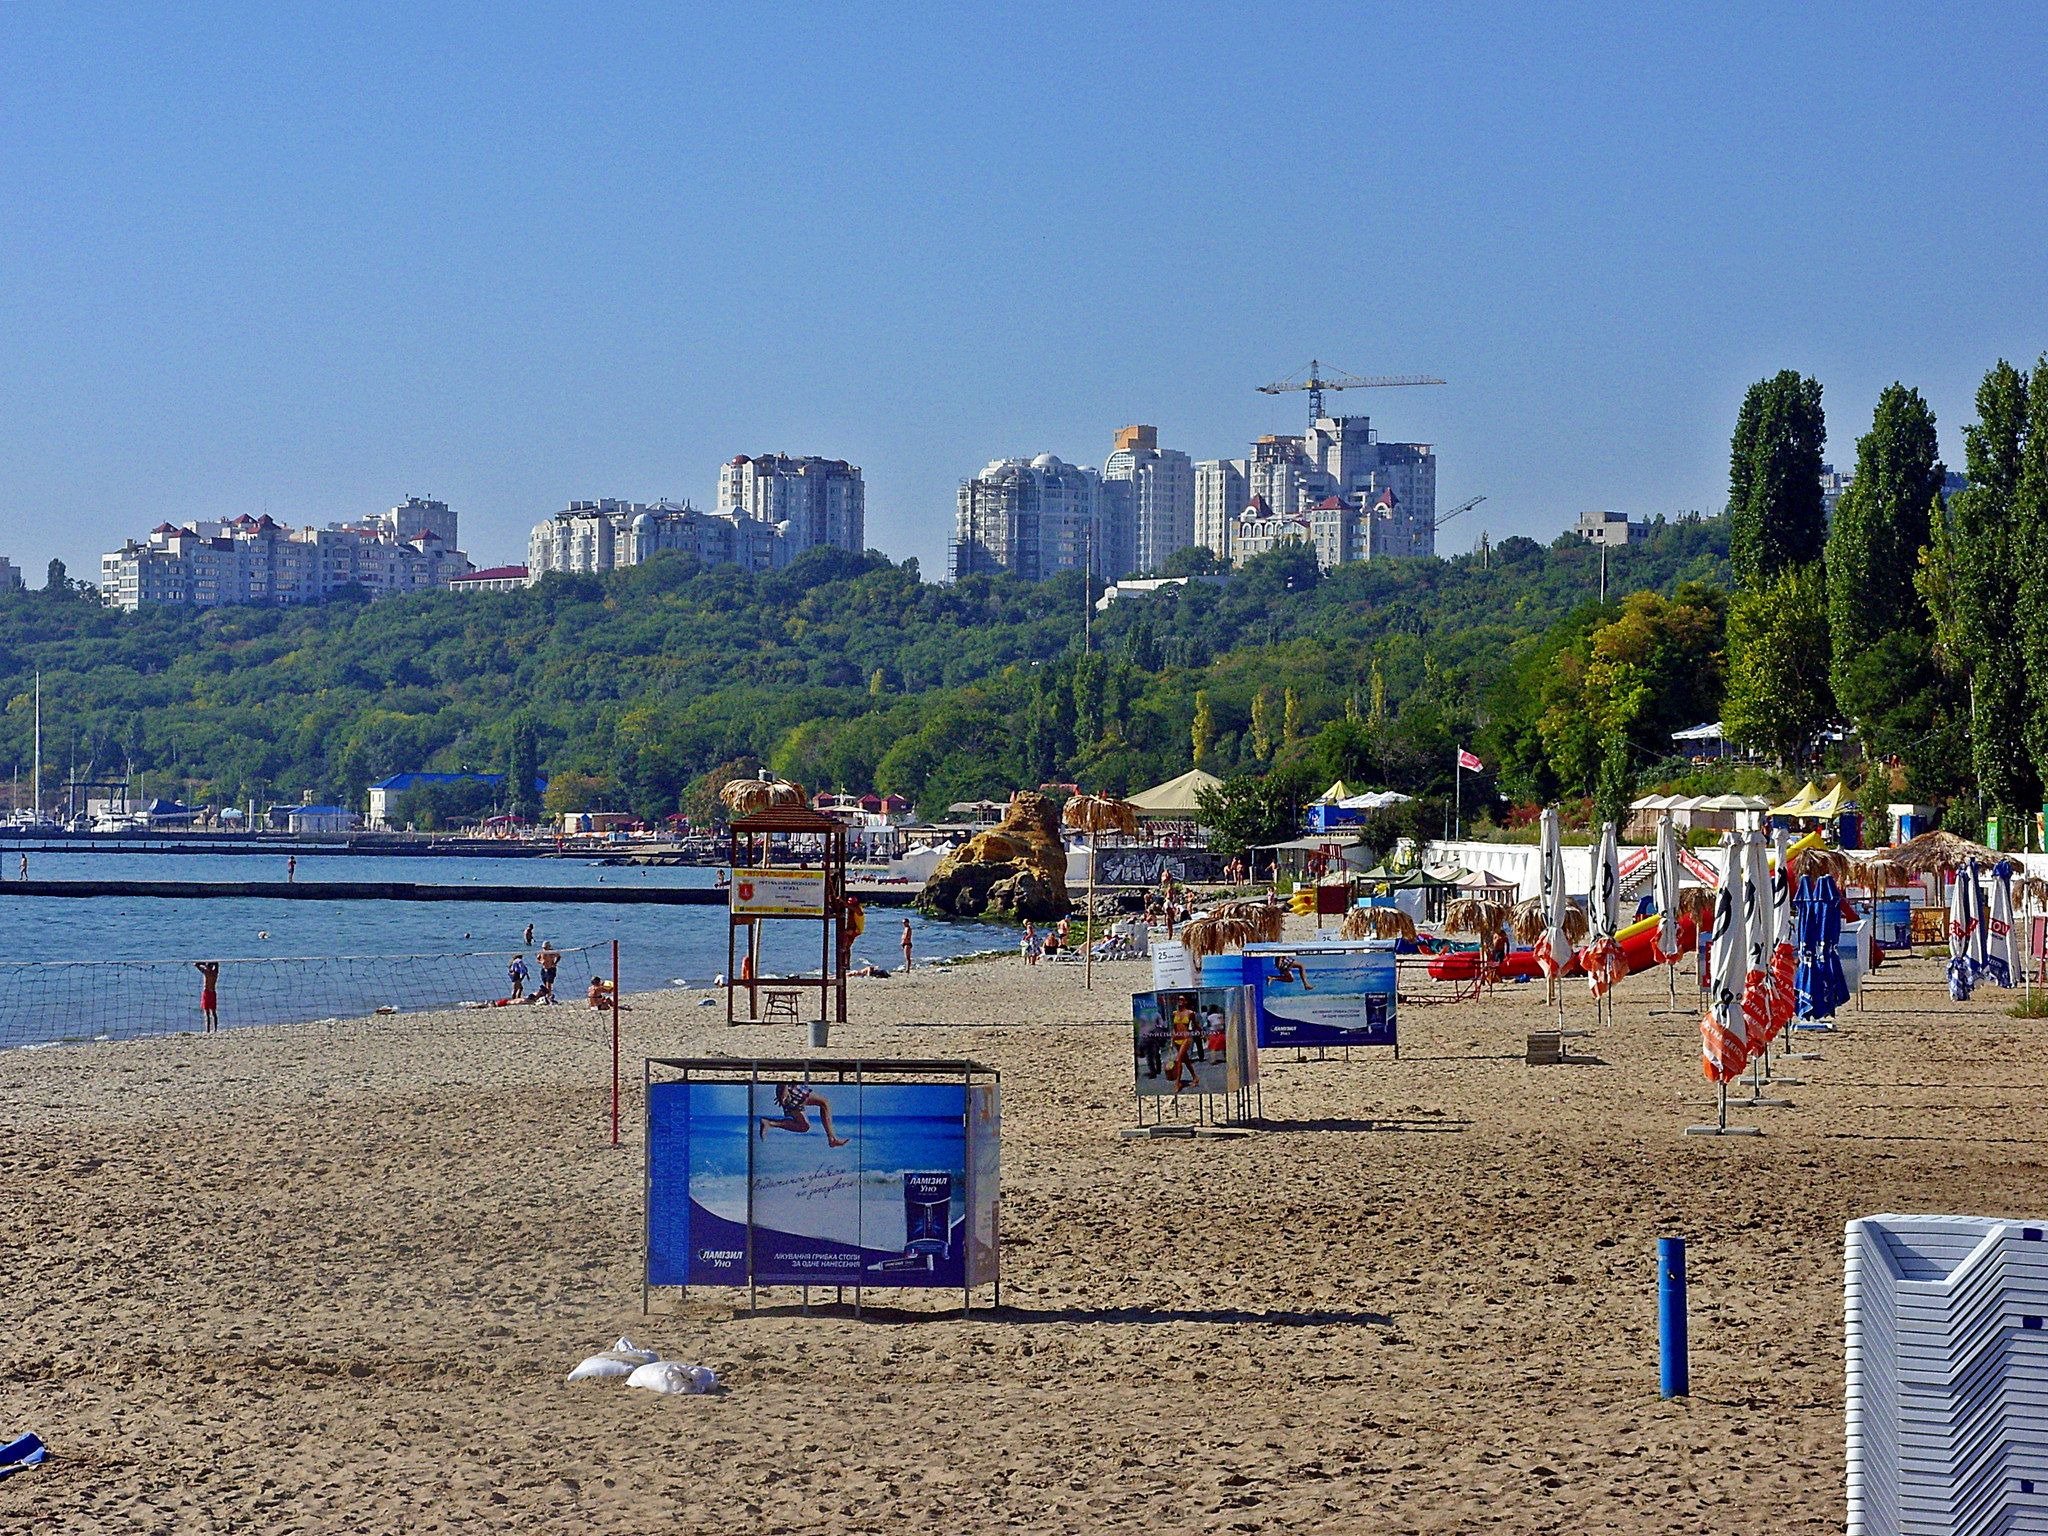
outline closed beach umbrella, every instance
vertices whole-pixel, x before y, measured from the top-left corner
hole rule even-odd
[[[1780,827],[1775,834],[1776,870],[1771,882],[1772,924],[1772,952],[1770,964],[1771,1038],[1775,1039],[1794,1016],[1796,1008],[1797,937],[1792,898],[1793,880],[1789,833]]]
[[[1969,865],[1968,896],[1972,926],[1969,948],[1973,977],[1980,982],[1985,978],[1989,966],[1988,943],[1989,930],[1987,904],[1981,873],[1982,867],[1974,861]]]
[[[1746,957],[1746,928],[1741,878],[1724,878],[1715,901],[1708,1000],[1701,1019],[1703,1071],[1708,1080],[1722,1085],[1738,1077],[1747,1059],[1744,1027],[1740,1011],[1741,985]]]
[[[1985,935],[1985,974],[1995,985],[2010,989],[2021,967],[2015,938],[2011,892],[2012,865],[2002,859],[1995,868],[1989,896],[1989,905],[1983,926]]]
[[[1801,877],[1794,903],[1798,940],[1798,961],[1796,973],[1797,1017],[1818,1021],[1830,1018],[1849,994],[1838,951],[1841,928],[1840,895],[1832,876]]]
[[[1554,806],[1542,811],[1540,823],[1540,912],[1543,928],[1533,947],[1533,957],[1547,978],[1554,979],[1562,974],[1571,953],[1571,945],[1566,932],[1564,912],[1566,904],[1561,855],[1561,836],[1558,812]]]
[[[1766,849],[1762,832],[1744,834],[1737,849],[1731,850],[1729,876],[1732,881],[1740,871],[1746,914],[1743,1014],[1747,1052],[1753,1057],[1762,1054],[1771,1039],[1771,1005],[1769,969],[1774,936]]]
[[[1817,1018],[1829,1018],[1848,999],[1850,992],[1841,962],[1839,947],[1842,929],[1841,892],[1832,876],[1822,875],[1814,883],[1819,927],[1819,941],[1816,959],[1825,1010],[1812,1015]]]
[[[1683,955],[1679,927],[1679,912],[1681,879],[1675,828],[1671,814],[1667,812],[1659,816],[1656,849],[1656,893],[1659,923],[1654,941],[1655,958],[1668,965],[1675,965]]]
[[[1627,962],[1615,937],[1618,927],[1620,896],[1620,873],[1616,829],[1612,821],[1604,823],[1595,861],[1589,914],[1592,938],[1581,960],[1592,992],[1597,999],[1619,983],[1627,974]]]
[[[1975,885],[1975,864],[1971,861],[1955,871],[1952,887],[1948,930],[1950,953],[1948,977],[1952,1000],[1962,1001],[1971,998],[1976,977],[1973,965],[1973,921],[1971,893]]]
[[[1815,880],[1809,876],[1798,879],[1793,903],[1797,953],[1795,977],[1796,1016],[1807,1019],[1825,1016],[1815,1011],[1824,1001],[1817,990],[1821,984],[1818,958],[1822,926]]]

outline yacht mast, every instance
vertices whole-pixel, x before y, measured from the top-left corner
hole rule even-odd
[[[40,689],[40,671],[35,674],[35,707],[34,746],[31,787],[33,807],[33,820],[39,824],[43,816],[40,796],[40,772],[42,737],[41,732]]]

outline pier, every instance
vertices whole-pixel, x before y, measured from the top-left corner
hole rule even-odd
[[[625,884],[570,886],[491,884],[428,885],[385,881],[336,881],[256,882],[68,879],[0,881],[0,897],[116,897],[176,899],[244,899],[314,901],[401,901],[548,904],[645,904],[724,907],[728,902],[728,890],[716,887],[665,887]],[[909,906],[921,888],[907,884],[850,889],[863,903],[876,906]]]

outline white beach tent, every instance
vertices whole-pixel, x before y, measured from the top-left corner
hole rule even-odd
[[[1141,817],[1174,820],[1195,820],[1199,814],[1198,797],[1203,790],[1221,787],[1222,780],[1197,768],[1173,779],[1126,797]]]

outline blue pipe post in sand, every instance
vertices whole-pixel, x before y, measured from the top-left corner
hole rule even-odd
[[[1660,1363],[1660,1396],[1666,1399],[1689,1395],[1689,1357],[1684,1238],[1658,1239],[1658,1296]]]

